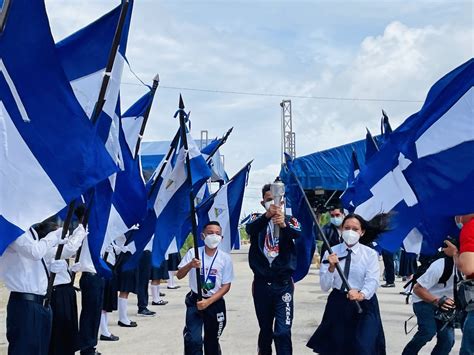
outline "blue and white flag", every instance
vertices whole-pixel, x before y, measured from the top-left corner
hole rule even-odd
[[[180,234],[182,230],[182,226],[187,217],[191,213],[190,198],[191,189],[196,193],[212,174],[196,144],[190,134],[187,132],[188,150],[192,179],[192,183],[188,179],[186,163],[186,153],[182,144],[177,155],[175,164],[167,176],[163,175],[163,180],[159,187],[156,198],[153,205],[153,209],[157,218],[156,222],[155,235],[152,253],[152,264],[158,268],[164,259],[164,255],[172,240]]]
[[[396,250],[408,234],[416,227],[419,231],[426,229],[434,218],[451,218],[457,214],[465,214],[474,211],[474,134],[474,127],[472,123],[474,94],[474,60],[471,59],[438,81],[431,89],[421,110],[407,119],[402,125],[392,132],[380,150],[362,169],[354,185],[356,192],[352,201],[357,207],[355,211],[368,219],[381,212],[395,212],[395,224],[392,230],[381,237],[379,244],[387,250]],[[451,229],[453,223],[446,223],[423,235],[422,253],[430,253],[438,248]]]
[[[88,239],[91,256],[97,271],[103,276],[110,276],[110,271],[101,258],[107,245],[115,238],[127,230],[131,222],[135,206],[138,214],[143,210],[126,200],[126,197],[135,197],[133,188],[141,189],[132,182],[130,191],[126,185],[130,184],[128,175],[134,164],[129,153],[127,163],[123,154],[126,148],[123,133],[121,133],[119,91],[124,62],[133,5],[133,0],[128,5],[124,24],[116,54],[112,52],[114,39],[119,23],[121,11],[125,7],[125,2],[97,20],[66,38],[57,44],[57,51],[67,76],[78,100],[89,118],[93,115],[99,97],[103,79],[108,76],[110,77],[105,94],[102,110],[96,113],[98,117],[95,125],[98,133],[102,138],[109,153],[123,173],[112,176],[107,180],[101,182],[85,199],[94,199],[90,202]],[[110,73],[105,72],[110,54],[115,54],[114,64]],[[117,188],[120,192],[114,197]],[[129,164],[126,172],[125,164]]]
[[[309,270],[316,246],[316,236],[314,233],[314,225],[312,215],[305,200],[302,187],[297,180],[294,173],[292,173],[293,163],[292,159],[289,155],[285,154],[286,164],[286,168],[288,171],[289,180],[285,187],[286,190],[285,195],[287,205],[286,207],[291,209],[291,215],[296,218],[301,228],[301,233],[299,238],[295,239],[295,244],[297,256],[297,267],[293,274],[293,278],[294,282],[298,282],[306,276]]]
[[[340,197],[340,199],[344,207],[351,212],[355,211],[352,202],[354,191],[354,183],[360,171],[360,165],[358,160],[356,151],[353,149],[351,159],[351,167],[350,172],[348,178],[347,186],[345,190]]]
[[[365,145],[366,146],[365,161],[367,162],[373,155],[379,151],[379,149],[376,142],[373,137],[370,131],[367,129]]]
[[[218,148],[216,151],[216,148],[222,144],[223,138],[216,138],[203,148],[202,148],[201,152],[206,160],[207,162],[209,159],[209,165],[211,169],[212,173],[211,179],[214,183],[219,181],[226,184],[229,180],[228,176],[224,168],[224,165],[222,161],[222,157]]]
[[[4,251],[8,244],[31,226],[58,212],[68,203],[78,197],[91,187],[105,179],[117,170],[100,139],[77,101],[61,66],[51,33],[43,1],[14,0],[10,5],[4,29],[0,37],[0,157],[0,252]]]
[[[126,61],[125,55],[133,5],[133,1],[129,1],[127,12],[119,45],[111,72],[106,74],[106,69],[115,34],[117,29],[123,4],[118,6],[97,20],[57,43],[57,50],[65,72],[77,98],[87,115],[91,118],[98,99],[103,79],[106,75],[110,77],[105,96],[105,102],[97,122],[97,128],[106,143],[107,150],[119,166],[123,169],[119,137],[120,115],[119,96],[121,79],[124,65]]]
[[[249,163],[242,169],[231,179],[216,192],[196,207],[196,213],[198,217],[198,234],[201,235],[204,225],[210,221],[217,221],[221,226],[223,239],[219,247],[222,250],[229,253],[239,240],[239,228],[238,230],[240,216],[245,188],[247,184],[248,177],[251,166],[251,163]]]

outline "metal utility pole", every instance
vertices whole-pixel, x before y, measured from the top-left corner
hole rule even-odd
[[[201,150],[208,145],[208,140],[209,142],[208,135],[208,130],[201,130],[200,148],[200,150]]]
[[[291,100],[283,100],[280,104],[282,113],[281,118],[282,135],[281,146],[281,163],[284,164],[285,162],[285,158],[284,154],[286,153],[294,159],[296,157],[295,144],[295,134],[292,129],[292,117]]]

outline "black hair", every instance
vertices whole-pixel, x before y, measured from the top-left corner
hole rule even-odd
[[[265,184],[262,188],[262,197],[263,199],[265,194],[268,190],[269,192],[271,188],[271,184],[269,183],[267,184]]]
[[[340,212],[344,214],[344,210],[341,204],[340,203],[336,203],[332,205],[331,205],[328,210],[331,211],[333,211],[337,209],[341,211]]]
[[[362,235],[360,239],[360,243],[370,246],[372,242],[376,240],[380,234],[389,230],[390,217],[390,213],[381,213],[373,217],[370,221],[366,221],[364,218],[357,214],[353,213],[349,213],[344,219],[342,225],[344,225],[345,221],[351,218],[357,219],[361,225],[361,229],[365,231],[363,237]]]
[[[78,220],[82,222],[82,220],[85,214],[86,208],[84,204],[81,204],[75,208],[74,213]]]
[[[58,229],[59,225],[54,221],[50,220],[52,219],[49,219],[37,224],[33,227],[38,234],[38,238],[41,239],[45,237],[46,235],[55,230]]]
[[[203,227],[203,231],[204,230],[208,227],[206,226],[213,225],[220,227],[222,230],[222,228],[218,221],[211,221],[207,222]]]

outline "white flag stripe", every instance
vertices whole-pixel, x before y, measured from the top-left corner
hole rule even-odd
[[[403,246],[404,246],[406,252],[411,253],[420,254],[421,248],[422,246],[423,236],[419,231],[417,228],[413,228],[405,238],[403,242]]]
[[[70,82],[70,84],[72,87],[76,98],[80,104],[84,111],[90,119],[92,115],[97,100],[101,85],[105,68],[96,72],[83,77],[81,77]]]
[[[0,134],[4,143],[0,150],[2,169],[0,176],[0,214],[10,222],[25,230],[31,226],[32,222],[40,222],[60,210],[67,205],[58,190],[32,153],[13,123],[2,101],[0,101]]]
[[[420,136],[416,142],[417,154],[419,158],[438,153],[456,146],[464,142],[470,141],[474,141],[474,88],[471,87],[449,110]],[[446,134],[449,132],[455,132],[455,134]]]
[[[106,233],[104,239],[103,246],[102,244],[101,256],[105,252],[105,248],[111,244],[113,240],[115,240],[118,236],[122,235],[128,231],[129,229],[112,203],[111,207],[107,225]]]
[[[30,122],[28,115],[24,106],[17,91],[16,87],[13,82],[6,68],[2,59],[0,59],[0,71],[2,72],[11,92],[22,118],[25,122]]]
[[[132,155],[135,159],[135,151],[138,140],[141,127],[143,123],[144,117],[138,117],[136,118],[128,118],[122,119],[121,124],[122,122],[122,127],[125,137],[125,139]]]
[[[219,191],[215,197],[213,204],[211,208],[208,213],[209,219],[211,221],[217,221],[221,225],[223,238],[222,242],[219,246],[220,249],[226,252],[231,252],[231,239],[230,220],[228,202],[227,194],[228,192],[228,185],[224,185]]]

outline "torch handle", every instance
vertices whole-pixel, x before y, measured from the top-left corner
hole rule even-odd
[[[275,239],[279,239],[280,235],[280,226],[275,224],[274,227],[273,236]],[[279,207],[281,206],[281,204],[282,196],[274,196],[274,204]]]

